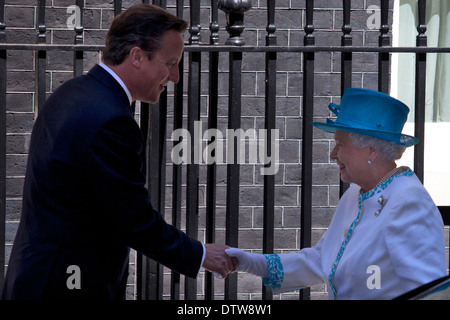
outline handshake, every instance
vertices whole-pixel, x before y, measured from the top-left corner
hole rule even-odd
[[[228,246],[220,244],[205,244],[206,253],[203,264],[203,268],[213,273],[216,277],[224,279],[231,273],[238,271],[247,272],[262,277],[268,277],[268,269],[265,256],[262,254],[249,253],[237,248],[231,248]]]

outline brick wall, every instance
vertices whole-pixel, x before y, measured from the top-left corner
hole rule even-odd
[[[275,207],[275,252],[287,252],[300,249],[301,136],[302,110],[302,56],[297,53],[279,53],[277,65],[277,126],[280,136],[280,167],[276,176]],[[34,119],[34,52],[10,50],[7,59],[7,232],[7,261],[20,216],[22,187],[24,179],[28,147]],[[329,161],[329,153],[333,146],[332,136],[314,130],[313,177],[313,245],[317,242],[328,226],[338,201],[339,179],[337,166]],[[263,178],[259,173],[259,165],[247,164],[241,166],[241,196],[239,246],[253,252],[262,252]],[[262,128],[264,121],[264,53],[243,53],[242,128]],[[340,101],[340,53],[316,53],[315,72],[315,118],[322,120],[329,115],[327,103]],[[7,43],[36,43],[37,12],[35,0],[6,0]],[[303,45],[305,0],[278,0],[276,13],[277,41],[279,45]],[[342,21],[342,0],[316,0],[314,18],[316,45],[340,45]],[[102,44],[113,15],[112,1],[86,0],[83,14],[84,44]],[[75,32],[67,28],[66,22],[70,14],[65,10],[76,1],[62,0],[48,0],[46,10],[46,38],[48,43],[73,43]],[[371,5],[379,5],[379,1],[360,0],[352,2],[352,32],[354,45],[377,45],[379,32],[368,27],[367,22],[373,13],[365,10]],[[247,45],[259,46],[265,44],[267,17],[265,0],[253,0],[253,7],[245,16],[245,29],[243,36]],[[47,90],[49,94],[72,76],[73,53],[69,52],[48,51]],[[353,57],[353,86],[361,86],[377,89],[377,54],[355,53]],[[219,127],[224,133],[227,126],[228,77],[228,54],[221,53],[219,80]],[[225,242],[226,167],[219,165],[217,184],[217,242]],[[261,283],[258,278],[245,274],[239,274],[239,299],[257,299],[261,297]],[[204,240],[206,180],[206,166],[200,166],[200,204],[199,239]],[[205,128],[207,121],[207,63],[203,63],[202,88],[202,102],[201,119]],[[170,154],[172,142],[168,141],[168,160],[166,205],[167,219],[170,223],[171,201],[171,169]],[[202,41],[207,43],[209,39],[209,1],[202,1]],[[100,61],[100,53],[86,51],[84,63],[85,72]],[[225,30],[225,14],[219,12],[220,44],[224,44],[228,36]],[[322,299],[327,297],[325,285],[312,286],[312,299]],[[134,251],[130,271],[128,298],[134,299]],[[216,280],[217,299],[223,298],[223,280]],[[298,297],[298,291],[273,297],[277,299],[294,299]],[[164,296],[169,297],[169,270],[166,269]],[[203,297],[203,273],[198,280],[199,299]],[[168,138],[171,132],[173,112],[169,106]],[[124,8],[139,2],[129,0],[122,3]],[[169,10],[174,11],[175,0],[167,1]],[[184,19],[189,20],[189,6],[186,5]]]

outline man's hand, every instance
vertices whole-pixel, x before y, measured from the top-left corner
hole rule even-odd
[[[203,268],[209,271],[219,274],[222,278],[226,278],[228,274],[236,271],[238,264],[238,260],[235,258],[230,256],[225,253],[225,249],[230,247],[225,245],[219,244],[205,244],[206,253],[205,258],[203,264]]]

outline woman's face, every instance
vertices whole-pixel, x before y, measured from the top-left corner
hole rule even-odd
[[[348,132],[339,130],[336,130],[334,137],[336,144],[330,155],[330,159],[335,161],[339,165],[341,180],[350,183],[355,183],[361,186],[364,185],[364,179],[368,177],[368,163],[370,151],[370,147],[364,148],[358,148],[354,146]]]

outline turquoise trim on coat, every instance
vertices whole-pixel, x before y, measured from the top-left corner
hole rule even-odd
[[[280,257],[276,254],[264,254],[266,259],[268,268],[269,276],[268,278],[263,278],[263,283],[268,289],[272,290],[281,288],[281,285],[284,279],[284,272]]]

